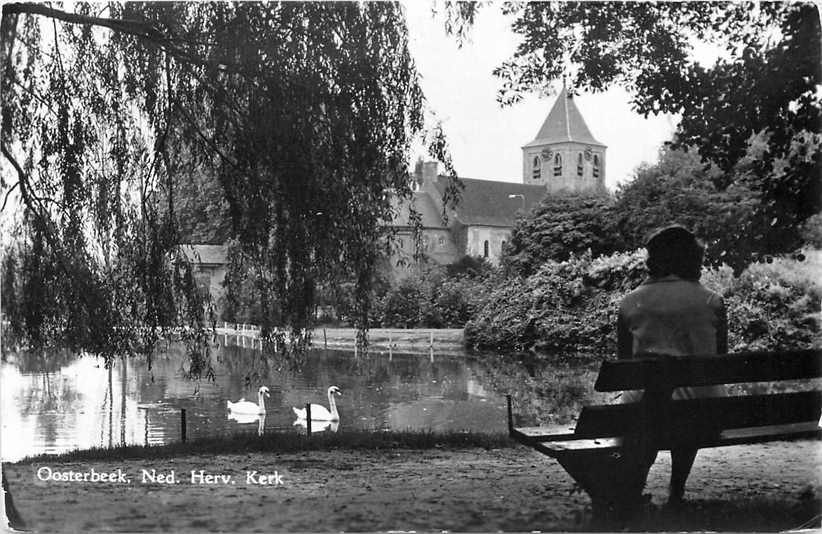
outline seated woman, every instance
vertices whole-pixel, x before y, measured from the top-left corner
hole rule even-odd
[[[644,354],[669,355],[722,354],[727,352],[727,323],[725,307],[721,297],[699,284],[704,248],[690,231],[678,224],[656,231],[646,243],[649,278],[623,299],[620,305],[617,328],[618,336],[618,358],[625,359],[640,357]],[[682,500],[686,482],[697,453],[697,448],[685,446],[671,451],[672,463],[669,496],[669,503],[676,503]],[[696,388],[679,388],[673,391],[673,399],[686,399],[725,394],[722,385]],[[638,474],[644,484],[648,472],[656,457],[656,451],[647,451],[638,461]],[[624,393],[622,402],[635,402],[641,399],[642,391]]]

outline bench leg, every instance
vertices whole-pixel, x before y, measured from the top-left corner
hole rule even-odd
[[[644,502],[642,494],[650,467],[655,459],[656,452],[644,454],[626,454],[624,449],[605,451],[574,451],[558,456],[557,459],[563,467],[586,492],[591,499],[593,519],[623,519],[631,516]]]

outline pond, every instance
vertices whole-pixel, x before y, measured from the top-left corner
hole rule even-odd
[[[118,358],[108,370],[100,359],[63,352],[46,354],[20,353],[4,354],[0,369],[2,429],[1,458],[11,462],[28,455],[124,444],[163,444],[181,439],[181,408],[186,410],[187,438],[243,433],[305,432],[291,408],[310,402],[328,406],[327,387],[337,385],[344,394],[336,398],[340,416],[339,425],[314,423],[313,432],[347,429],[461,431],[497,433],[506,431],[505,393],[515,395],[519,424],[567,423],[583,401],[591,398],[596,365],[528,363],[492,355],[419,355],[371,353],[365,356],[343,351],[311,351],[297,364],[241,346],[223,346],[215,349],[212,358],[215,380],[189,380],[186,375],[186,359],[180,346],[154,355],[151,370],[143,358]],[[265,418],[229,419],[225,401],[245,398],[255,403],[260,385],[269,387]]]

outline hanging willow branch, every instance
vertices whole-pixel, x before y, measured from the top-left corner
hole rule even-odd
[[[227,235],[255,277],[254,292],[264,329],[287,325],[297,330],[310,325],[317,286],[347,280],[356,286],[358,327],[365,330],[378,264],[391,237],[392,197],[410,198],[409,157],[412,140],[425,137],[425,102],[410,52],[402,7],[391,3],[168,3],[108,3],[108,18],[93,14],[99,4],[76,3],[72,13],[39,4],[7,4],[3,7],[4,97],[3,155],[25,154],[25,163],[15,165],[24,232],[14,251],[20,258],[7,264],[23,265],[11,298],[16,298],[14,323],[28,339],[69,344],[84,350],[149,350],[159,335],[172,329],[187,332],[193,373],[209,374],[205,331],[216,317],[178,245],[187,239],[180,226],[222,226],[222,215],[229,221]],[[431,151],[454,174],[441,130],[428,137]],[[46,247],[39,217],[45,217],[56,241]],[[50,268],[58,255],[72,276],[59,276]],[[454,179],[447,198],[452,202],[459,193]],[[49,209],[34,202],[48,197]],[[56,34],[44,39],[42,27]],[[209,216],[191,223],[203,212]]]

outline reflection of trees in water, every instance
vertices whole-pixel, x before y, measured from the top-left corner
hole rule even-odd
[[[355,406],[360,418],[359,426],[372,424],[378,426],[383,424],[385,416],[393,406],[400,404],[416,404],[422,399],[431,399],[435,404],[443,400],[461,400],[467,398],[467,387],[469,375],[464,359],[458,358],[435,358],[433,362],[425,355],[396,355],[381,354],[374,351],[354,357],[352,352],[328,351],[315,354],[306,367],[306,378],[309,383],[329,385],[334,384],[343,388],[342,418],[346,405]]]
[[[600,364],[600,360],[585,356],[574,358],[558,358],[552,361],[533,358],[526,355],[519,359],[509,356],[488,355],[476,358],[476,374],[500,395],[511,394],[514,402],[515,423],[519,425],[532,425],[563,424],[571,422],[577,417],[583,405],[591,403],[609,402],[614,395],[595,392],[594,385]]]
[[[4,352],[2,358],[3,362],[12,364],[18,369],[21,374],[56,373],[74,362],[79,355],[66,349],[41,349],[39,350],[23,350],[11,353]],[[104,360],[100,359],[101,365]]]
[[[39,440],[45,443],[55,443],[63,430],[65,414],[75,414],[81,407],[82,393],[77,390],[75,382],[72,377],[62,373],[77,360],[78,355],[67,350],[43,349],[31,351],[20,351],[13,353],[4,353],[3,362],[15,366],[27,383],[15,398],[14,404],[22,417],[33,417]]]
[[[59,373],[45,371],[31,377],[31,386],[25,389],[18,404],[21,415],[27,416],[44,412],[55,413],[69,413],[76,410],[81,400],[81,393],[75,389],[73,382],[70,378]]]
[[[274,374],[282,369],[283,365],[270,355],[257,349],[253,349],[230,345],[221,347],[216,353],[220,371],[226,373],[229,383],[241,384],[244,389],[255,390],[262,384],[266,383],[272,378]]]
[[[468,374],[465,362],[462,358],[435,357],[433,362],[426,355],[409,355],[397,354],[391,355],[371,351],[365,355],[361,355],[356,358],[350,357],[343,360],[345,374],[356,378],[359,387],[366,389],[382,388],[391,390],[395,401],[414,400],[422,396],[441,396],[445,398],[458,399],[465,398],[467,394],[466,386]]]

